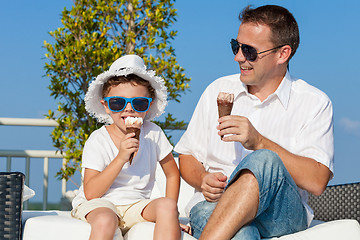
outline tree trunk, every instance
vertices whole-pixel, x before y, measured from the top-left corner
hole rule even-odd
[[[128,13],[130,16],[130,18],[128,22],[127,36],[129,36],[130,31],[131,32],[135,33],[135,26],[134,11],[133,6],[131,2],[129,2],[127,6]],[[134,53],[135,47],[135,42],[129,41],[128,43],[127,41],[125,52],[127,54]]]

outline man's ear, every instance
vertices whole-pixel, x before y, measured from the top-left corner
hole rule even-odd
[[[292,50],[290,46],[288,45],[284,45],[286,46],[281,47],[278,52],[279,56],[278,63],[281,64],[286,63],[288,60],[291,54]]]

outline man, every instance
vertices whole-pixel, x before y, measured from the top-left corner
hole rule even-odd
[[[324,93],[301,80],[290,76],[287,67],[299,44],[299,30],[295,19],[287,9],[272,4],[254,9],[247,7],[239,17],[241,21],[237,37],[231,43],[235,56],[235,60],[240,65],[240,74],[223,77],[210,84],[201,97],[186,131],[174,149],[179,153],[180,169],[182,177],[197,190],[188,206],[190,211],[190,221],[194,237],[201,239],[258,239],[284,235],[306,229],[312,220],[312,211],[306,203],[307,191],[318,196],[322,193],[333,174],[333,134],[332,103]],[[233,93],[235,98],[231,115],[218,118],[216,100],[219,92]]]

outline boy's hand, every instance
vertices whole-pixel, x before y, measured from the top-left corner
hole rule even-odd
[[[130,134],[126,134],[120,143],[118,156],[121,161],[125,163],[129,161],[130,155],[135,152],[138,151],[139,145],[139,139],[138,141],[135,137],[134,139],[135,133],[128,133]]]

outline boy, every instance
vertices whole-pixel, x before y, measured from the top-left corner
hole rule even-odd
[[[162,78],[155,76],[154,71],[147,71],[143,61],[138,55],[128,55],[120,58],[113,63],[109,70],[101,74],[90,84],[89,89],[85,97],[85,108],[99,122],[107,124],[91,134],[84,147],[82,159],[83,177],[83,183],[78,194],[73,201],[72,216],[88,222],[92,225],[90,239],[112,239],[118,226],[124,235],[132,226],[139,222],[146,221],[155,222],[154,239],[180,239],[180,231],[178,217],[177,202],[179,191],[180,177],[178,169],[171,152],[172,147],[161,129],[149,120],[162,114],[167,103],[167,91]],[[153,200],[150,200],[150,194],[154,185],[156,165],[158,160],[166,176],[166,197]],[[126,133],[125,118],[145,119],[140,129],[140,139],[134,138],[135,133]],[[130,163],[130,155],[135,155]]]

